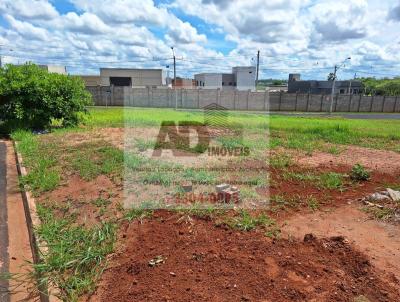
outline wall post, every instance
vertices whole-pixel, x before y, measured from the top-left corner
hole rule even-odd
[[[371,101],[370,108],[369,112],[373,112],[372,111],[374,100],[374,95],[372,95]]]
[[[334,112],[338,112],[337,111],[338,97],[339,95],[340,94],[336,93],[335,102]]]
[[[396,95],[395,99],[393,112],[395,113],[397,108],[397,106],[398,96]]]
[[[264,99],[263,110],[266,111],[267,106],[266,101],[267,103],[267,88],[264,92]]]
[[[350,92],[349,97],[349,103],[348,112],[351,112],[352,99],[352,95]]]
[[[236,108],[236,101],[237,95],[237,91],[235,88],[234,93],[234,99],[233,110],[237,109]]]
[[[383,98],[382,107],[382,112],[384,112],[385,105],[386,101],[386,94]]]
[[[249,102],[250,92],[250,88],[247,93],[246,105],[246,109],[248,112],[249,108]]]
[[[282,91],[280,91],[279,96],[279,100],[278,111],[281,111],[282,95]]]
[[[308,93],[307,96],[306,111],[307,113],[309,111],[309,107],[310,93]]]
[[[197,108],[200,109],[200,89],[197,89]]]
[[[110,106],[113,106],[114,104],[114,88],[115,88],[113,84],[111,87],[111,95]]]
[[[320,107],[320,112],[322,112],[323,108],[323,106],[324,94],[321,94]]]
[[[360,112],[361,101],[362,99],[362,94],[360,94],[359,97],[358,105],[357,112]]]

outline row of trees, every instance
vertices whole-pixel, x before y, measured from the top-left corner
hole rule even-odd
[[[0,68],[0,127],[3,133],[8,133],[17,128],[24,128],[41,130],[46,128],[56,121],[59,125],[66,126],[77,125],[82,117],[86,112],[86,106],[92,104],[92,98],[85,88],[83,81],[78,77],[53,73],[49,73],[45,70],[33,64],[26,64],[24,65],[7,65],[3,68]]]
[[[364,93],[367,95],[378,95],[395,96],[399,96],[400,94],[400,77],[394,78],[395,79],[390,79],[386,78],[382,79],[370,78],[371,77],[367,78],[360,78],[357,80],[361,80],[363,84],[364,89]]]

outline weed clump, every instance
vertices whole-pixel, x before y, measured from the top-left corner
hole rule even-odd
[[[355,164],[352,169],[350,173],[350,178],[354,181],[366,181],[370,179],[370,174],[365,168],[365,167],[360,164]]]

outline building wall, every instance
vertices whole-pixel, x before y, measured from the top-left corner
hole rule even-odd
[[[256,67],[250,66],[248,67],[233,67],[232,70],[236,80],[236,89],[241,90],[246,90],[250,89],[251,91],[255,91]]]
[[[210,73],[196,74],[195,79],[198,84],[198,88],[210,89],[214,89],[219,88],[225,90],[235,90],[233,89],[242,90],[248,90],[255,91],[255,67],[233,67],[233,73]]]
[[[101,80],[100,76],[92,75],[81,75],[79,76],[84,82],[86,87],[87,86],[97,86],[101,85]]]
[[[172,85],[175,86],[178,88],[182,88],[191,89],[196,88],[196,85],[195,80],[191,79],[176,78],[176,85]]]
[[[164,84],[164,75],[162,69],[132,69],[104,68],[100,68],[101,86],[110,86],[110,77],[130,77],[132,81],[132,86],[135,87],[158,86],[162,86]]]
[[[207,89],[211,89],[222,88],[222,74],[220,73],[205,73],[201,74],[197,74],[195,75],[195,79],[199,84],[198,83],[198,88]]]
[[[288,85],[288,93],[300,93],[323,94],[331,94],[332,86],[332,81],[314,81],[316,80],[305,81],[289,80]],[[351,81],[351,85],[349,81],[336,81],[335,86],[335,93],[346,94],[359,94],[362,90],[362,83],[359,81]]]
[[[55,73],[62,74],[66,75],[67,73],[66,68],[65,66],[55,65],[37,65],[41,68],[46,70],[50,73]]]

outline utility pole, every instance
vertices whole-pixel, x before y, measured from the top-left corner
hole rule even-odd
[[[176,85],[176,59],[174,49],[174,47],[171,47],[171,48],[173,55],[174,72],[174,85],[173,85],[175,93],[175,110],[177,110],[178,106],[177,96]]]
[[[168,65],[166,65],[167,71],[167,87],[169,87],[171,79],[170,78],[170,66]],[[171,84],[172,87],[172,82]]]
[[[260,54],[260,50],[258,50],[257,55],[257,60],[256,75],[256,80],[255,85],[257,90],[257,86],[259,77],[259,64]]]
[[[335,65],[334,69],[332,85],[331,92],[331,97],[330,108],[329,113],[332,114],[333,108],[333,103],[335,88],[336,79],[336,75],[338,67],[339,66]]]
[[[334,68],[334,70],[332,84],[331,94],[330,107],[329,114],[332,114],[333,108],[334,96],[335,92],[336,76],[338,69],[344,66],[344,64],[346,61],[351,59],[351,57],[347,57],[340,65],[335,65]]]

